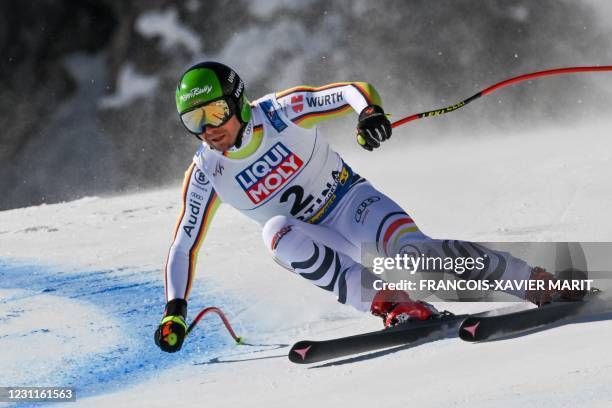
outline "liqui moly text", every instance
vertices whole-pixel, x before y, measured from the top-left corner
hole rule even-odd
[[[303,161],[296,155],[279,142],[277,143],[259,158],[236,176],[236,179],[251,201],[255,204],[262,202],[273,193],[283,187],[298,171],[303,166]]]

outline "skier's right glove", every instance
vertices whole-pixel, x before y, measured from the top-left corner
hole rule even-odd
[[[185,338],[187,330],[187,325],[185,320],[187,309],[187,302],[182,299],[174,299],[167,303],[162,321],[155,332],[155,342],[163,351],[171,353],[179,351],[181,348]]]

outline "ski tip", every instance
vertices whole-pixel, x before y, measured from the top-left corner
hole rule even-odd
[[[459,336],[462,340],[472,342],[478,341],[480,336],[479,335],[479,327],[482,321],[478,318],[472,318],[468,318],[464,320],[459,329]]]
[[[305,364],[310,362],[309,356],[313,346],[314,342],[310,341],[299,341],[292,346],[289,352],[288,357],[290,361],[299,364]]]

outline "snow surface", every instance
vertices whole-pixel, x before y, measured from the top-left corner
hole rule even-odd
[[[93,197],[70,202],[0,212],[0,386],[75,385],[78,401],[66,407],[198,406],[215,407],[409,406],[414,407],[611,407],[612,355],[609,351],[612,321],[583,322],[512,339],[474,345],[450,339],[353,358],[333,364],[295,365],[286,360],[288,345],[299,339],[322,339],[380,328],[380,321],[336,303],[330,295],[277,266],[269,257],[261,241],[259,227],[228,207],[222,207],[214,221],[199,258],[198,275],[190,303],[191,318],[202,306],[215,305],[226,310],[238,333],[254,346],[235,346],[215,317],[206,317],[179,354],[164,354],[155,347],[152,336],[163,309],[162,268],[178,211],[179,185],[161,190],[114,197]],[[436,142],[412,141],[408,138],[426,128],[423,122],[398,130],[387,146],[372,154],[340,148],[350,165],[409,210],[427,235],[481,241],[527,240],[612,241],[610,175],[612,171],[611,124],[610,120],[571,127],[560,126],[519,134],[490,134],[450,135]],[[457,312],[482,310],[502,304],[447,303],[436,305]]]

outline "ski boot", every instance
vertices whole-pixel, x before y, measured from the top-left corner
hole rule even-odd
[[[534,267],[531,272],[530,280],[544,281],[544,289],[536,290],[526,290],[525,299],[539,306],[556,301],[581,301],[588,291],[584,290],[571,290],[565,289],[557,290],[549,287],[550,282],[572,280],[580,280],[588,278],[584,272],[576,270],[568,270],[561,272],[557,278],[551,273],[540,267]]]
[[[405,291],[393,290],[384,289],[377,292],[373,299],[371,306],[371,313],[376,316],[382,317],[386,329],[387,328],[413,320],[427,320],[436,317],[441,314],[436,308],[430,304],[422,301],[413,301]]]

